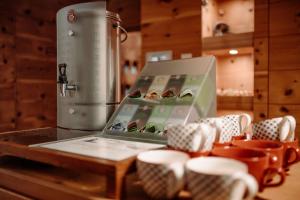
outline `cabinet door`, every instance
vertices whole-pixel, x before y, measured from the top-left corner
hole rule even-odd
[[[300,33],[300,1],[298,0],[270,0],[270,36],[291,34]]]
[[[269,94],[269,103],[272,104],[299,104],[300,100],[300,70],[287,70],[285,71],[271,71],[269,77],[269,85],[270,89]]]
[[[267,75],[263,76],[258,75],[260,76],[254,76],[254,98],[253,102],[256,103],[263,104],[261,103],[267,104],[268,102],[268,77]]]
[[[254,19],[255,21],[254,26],[255,26],[254,30],[255,30],[254,34],[256,38],[259,37],[266,37],[268,36],[269,22],[269,4],[268,0],[255,0],[255,12]]]
[[[281,70],[296,69],[300,69],[299,57],[300,53],[300,34],[293,34],[295,35],[278,36],[270,37],[269,44],[270,42],[269,51],[269,58],[270,70]]]

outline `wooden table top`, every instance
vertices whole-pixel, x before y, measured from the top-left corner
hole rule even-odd
[[[97,170],[83,171],[80,167],[75,170],[62,168],[58,165],[54,166],[49,164],[43,164],[38,162],[25,160],[20,158],[14,158],[6,156],[0,158],[0,187],[16,191],[26,196],[48,199],[94,199],[103,199],[105,195],[106,182],[107,178],[98,174]],[[300,162],[291,167],[285,182],[282,186],[278,187],[264,189],[264,192],[258,194],[256,199],[289,200],[300,199]],[[54,129],[39,129],[41,130],[23,131],[20,138],[20,132],[1,133],[1,140],[7,142],[15,142],[20,145],[27,145],[33,142],[44,142],[56,140],[58,139],[58,132]],[[142,188],[141,184],[138,179],[136,174],[131,174],[126,177],[126,188],[125,193],[126,199],[148,199]],[[189,194],[183,191],[180,195],[180,199],[189,199]],[[59,137],[70,137],[67,133],[60,134]],[[80,133],[75,136],[80,136]],[[82,162],[76,164],[83,164]]]
[[[11,189],[27,195],[37,197],[56,198],[64,196],[67,200],[71,194],[72,199],[85,199],[103,199],[105,195],[105,177],[95,174],[78,171],[73,171],[31,161],[25,161],[25,160],[8,157],[0,158],[0,187]],[[278,187],[265,189],[264,192],[258,194],[255,199],[290,200],[299,199],[300,195],[300,162],[291,167],[285,182],[282,186]],[[127,175],[126,182],[126,199],[149,199],[144,192],[136,174]],[[187,192],[182,192],[180,195],[181,199],[190,199]],[[24,187],[24,183],[28,185],[28,187]]]

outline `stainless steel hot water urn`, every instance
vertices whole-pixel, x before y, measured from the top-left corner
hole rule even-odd
[[[58,81],[57,94],[57,126],[63,128],[85,130],[102,130],[117,105],[120,101],[120,72],[119,63],[121,32],[126,32],[120,25],[120,18],[118,14],[106,11],[106,6],[105,2],[94,2],[88,3],[77,4],[65,7],[58,11],[57,16],[57,77]]]

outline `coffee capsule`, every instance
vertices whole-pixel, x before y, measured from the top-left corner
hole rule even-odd
[[[135,91],[130,94],[129,95],[130,98],[140,98],[141,97],[141,93],[140,90],[137,90]]]
[[[127,127],[127,131],[130,132],[136,132],[138,130],[137,123],[136,121],[133,121],[129,123]]]

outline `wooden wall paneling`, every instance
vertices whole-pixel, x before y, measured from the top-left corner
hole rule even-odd
[[[180,59],[181,54],[184,53],[192,53],[193,58],[194,57],[201,56],[201,49],[199,49],[199,43],[194,44],[190,43],[191,44],[186,44],[184,45],[180,44],[172,45],[156,46],[144,48],[142,50],[142,65],[143,67],[145,63],[145,56],[147,52],[158,51],[172,50],[173,59]]]
[[[50,83],[43,83],[39,82],[33,83],[24,82],[20,81],[17,85],[18,91],[17,96],[18,94],[17,113],[17,129],[25,129],[35,127],[56,126],[56,82]]]
[[[269,114],[268,108],[268,104],[262,104],[254,103],[253,106],[254,118],[254,122],[256,122],[268,119],[268,112]]]
[[[177,19],[175,20],[155,22],[156,23],[146,24],[142,25],[142,63],[144,63],[145,53],[149,51],[156,51],[173,50],[173,59],[179,59],[182,52],[183,53],[191,53],[195,56],[201,56],[201,28],[199,25],[201,22],[201,15]]]
[[[143,0],[141,3],[141,19],[142,27],[141,25],[142,41],[142,67],[144,64],[145,56],[146,52],[153,51],[162,51],[169,50],[173,51],[173,59],[179,59],[182,53],[192,53],[193,57],[201,55],[201,1],[182,1],[178,0],[170,1],[159,1]]]
[[[6,11],[1,11],[0,9],[0,36],[13,36],[15,33],[15,25],[14,21],[15,19],[13,15],[13,13],[10,13]]]
[[[69,3],[71,4],[73,0],[44,0],[40,1],[32,0],[17,0],[19,5],[14,7],[15,11],[18,16],[29,16],[38,19],[48,19],[56,15],[57,10]]]
[[[15,51],[16,47],[14,38],[9,38],[1,39],[1,35],[0,37],[0,65],[8,65],[13,66],[15,62],[14,61]]]
[[[39,40],[35,40],[22,37],[16,37],[16,41],[17,47],[16,49],[17,57],[24,57],[32,59],[50,60],[55,61],[56,59],[56,44],[52,42],[45,41]]]
[[[269,11],[268,13],[269,7],[269,0],[257,0],[253,1],[255,2],[254,28],[254,32],[255,38],[260,37],[268,37],[269,33]]]
[[[53,16],[51,20],[35,19],[27,16],[17,16],[16,18],[16,22],[17,36],[21,36],[30,38],[34,38],[43,39],[43,40],[55,42],[56,35],[56,31],[55,16],[54,18]]]
[[[258,74],[256,73],[254,77],[254,103],[260,103],[266,104],[268,103],[269,89],[269,83],[268,74]]]
[[[71,4],[87,2],[90,0],[45,0],[41,1],[33,0],[1,0],[0,3],[0,95],[0,131],[13,130],[16,126],[19,129],[28,128],[32,128],[51,125],[55,126],[56,110],[56,16],[56,12],[61,8]]]
[[[55,127],[56,125],[56,102],[54,101],[48,102],[50,101],[46,101],[40,100],[42,101],[34,102],[20,102],[18,103],[18,107],[17,128],[21,130],[24,129],[29,129],[33,127],[37,128],[40,127]]]
[[[57,5],[56,1],[51,1],[47,0],[41,1],[35,1],[21,0],[19,4],[15,9],[17,14],[16,19],[16,30],[18,36],[38,38],[55,42],[56,34],[56,11]]]
[[[212,37],[213,35],[213,30],[218,17],[218,5],[216,0],[209,0],[211,1],[207,1],[207,5],[206,6],[202,6],[201,15],[202,13],[202,38],[208,37]]]
[[[257,71],[268,71],[268,58],[269,60],[268,53],[268,40],[269,42],[268,38],[254,38],[254,70]]]
[[[218,96],[217,99],[217,106],[218,111],[221,110],[249,110],[247,111],[253,110],[253,97],[239,96]]]
[[[0,3],[0,11],[3,12],[3,11],[8,12],[12,12],[10,13],[14,14],[13,11],[14,13],[15,7],[15,3],[17,2],[12,3],[12,1],[10,0],[1,0]]]
[[[292,115],[297,118],[300,119],[300,105],[298,104],[299,105],[294,104],[290,105],[282,104],[270,104],[269,107],[270,113],[270,117],[282,116],[287,115]],[[300,123],[299,120],[298,123]]]
[[[285,71],[270,71],[269,74],[269,103],[272,104],[300,104],[300,70],[287,70]]]
[[[202,38],[208,37],[212,37],[214,28],[217,23],[221,22],[225,23],[229,25],[229,33],[237,33],[254,32],[254,0],[243,0],[245,1],[237,0],[227,1],[213,0],[209,0],[207,5],[202,6]]]
[[[14,66],[10,65],[1,65],[0,63],[0,85],[9,85],[14,84],[15,80],[15,71]]]
[[[201,43],[200,32],[199,23],[200,25],[200,16],[194,16],[192,17],[188,17],[175,20],[168,21],[164,21],[148,24],[142,26],[142,32],[143,48],[159,47],[164,48],[164,46],[181,45],[197,43]]]
[[[254,43],[253,41],[254,49],[254,102],[253,106],[254,114],[254,122],[256,122],[267,119],[269,116],[268,103],[269,105],[269,0],[255,0],[254,3],[255,7],[254,18]]]
[[[197,1],[193,0],[192,1],[172,0],[173,1],[167,0],[159,0],[155,1],[151,0],[141,0],[141,23],[144,24],[153,23],[155,22],[169,20],[169,21],[192,16],[199,16],[201,12],[201,1]],[[199,26],[201,26],[201,23],[195,22]]]
[[[9,190],[3,189],[5,188],[0,188],[0,196],[2,200],[34,200],[31,198],[29,198],[17,193],[13,192]]]
[[[229,25],[229,32],[232,33],[238,33],[253,32],[254,30],[254,0],[230,0],[232,1],[217,0],[218,8],[218,13],[223,10],[223,14],[218,14],[218,17],[213,26],[218,22],[224,22]]]
[[[20,57],[22,58],[16,58],[17,79],[23,79],[52,80],[56,80],[56,62],[53,60],[48,60],[50,61],[44,60],[36,60],[24,58]]]
[[[250,54],[242,55],[238,54],[240,55],[230,56],[218,56],[217,59],[216,78],[217,84],[217,88],[222,90],[229,89],[235,89],[244,91],[245,90],[250,93],[253,93],[254,88],[253,87],[254,83],[253,82],[254,71],[253,56]]]
[[[55,1],[51,0],[47,0],[45,1],[50,2],[46,4],[52,3],[53,5],[54,3],[53,8],[56,8],[57,11],[62,8],[66,6],[75,4],[80,3],[93,2],[90,0],[53,0]],[[100,1],[110,1],[108,0],[97,0]]]
[[[141,11],[140,5],[140,1],[142,0],[108,0],[107,3],[107,10],[117,13],[120,15],[122,21],[121,24],[125,27],[127,31],[136,31],[140,30],[141,18],[141,14],[140,9]]]
[[[1,100],[0,103],[0,131],[4,131],[9,130],[15,128],[15,120],[16,122],[15,115],[15,101],[7,100]]]
[[[53,81],[52,83],[46,82],[28,82],[18,81],[17,84],[17,89],[18,89],[17,93],[18,97],[18,101],[23,102],[38,102],[42,100],[46,100],[49,99],[55,101],[56,99],[56,82]]]
[[[0,86],[3,85],[13,85],[15,82],[15,56],[14,43],[6,42],[0,40],[0,82]]]
[[[269,8],[269,21],[270,19],[269,28],[270,28],[269,35],[269,117],[276,117],[286,115],[292,115],[296,117],[299,125],[300,117],[299,113],[300,97],[300,65],[299,61],[300,47],[300,2],[296,0],[269,0],[270,3]],[[297,131],[300,130],[298,125]]]
[[[5,0],[0,2],[0,132],[4,131],[13,130],[16,125],[16,120],[15,113],[16,115],[15,96],[15,91],[16,93],[15,84],[15,37],[14,39],[15,31],[14,13],[11,6],[4,6],[9,2]]]
[[[15,62],[15,44],[14,35],[15,31],[14,24],[10,19],[10,17],[9,13],[1,13],[0,11],[0,29],[1,27],[0,34],[0,85],[7,84],[13,84],[15,81],[15,70],[14,66]]]
[[[14,101],[15,97],[15,85],[11,84],[12,85],[0,85],[0,101]]]
[[[5,188],[0,188],[0,196],[2,200],[32,200],[34,199],[30,198],[24,196],[20,194],[18,194],[12,191],[4,189]]]
[[[284,35],[291,34],[300,34],[300,1],[298,0],[270,0],[270,36]]]
[[[270,47],[270,55],[269,59],[270,65],[270,70],[281,70],[296,69],[300,69],[299,54],[300,56],[300,34],[294,34],[292,35],[278,36],[270,37],[269,43]]]

